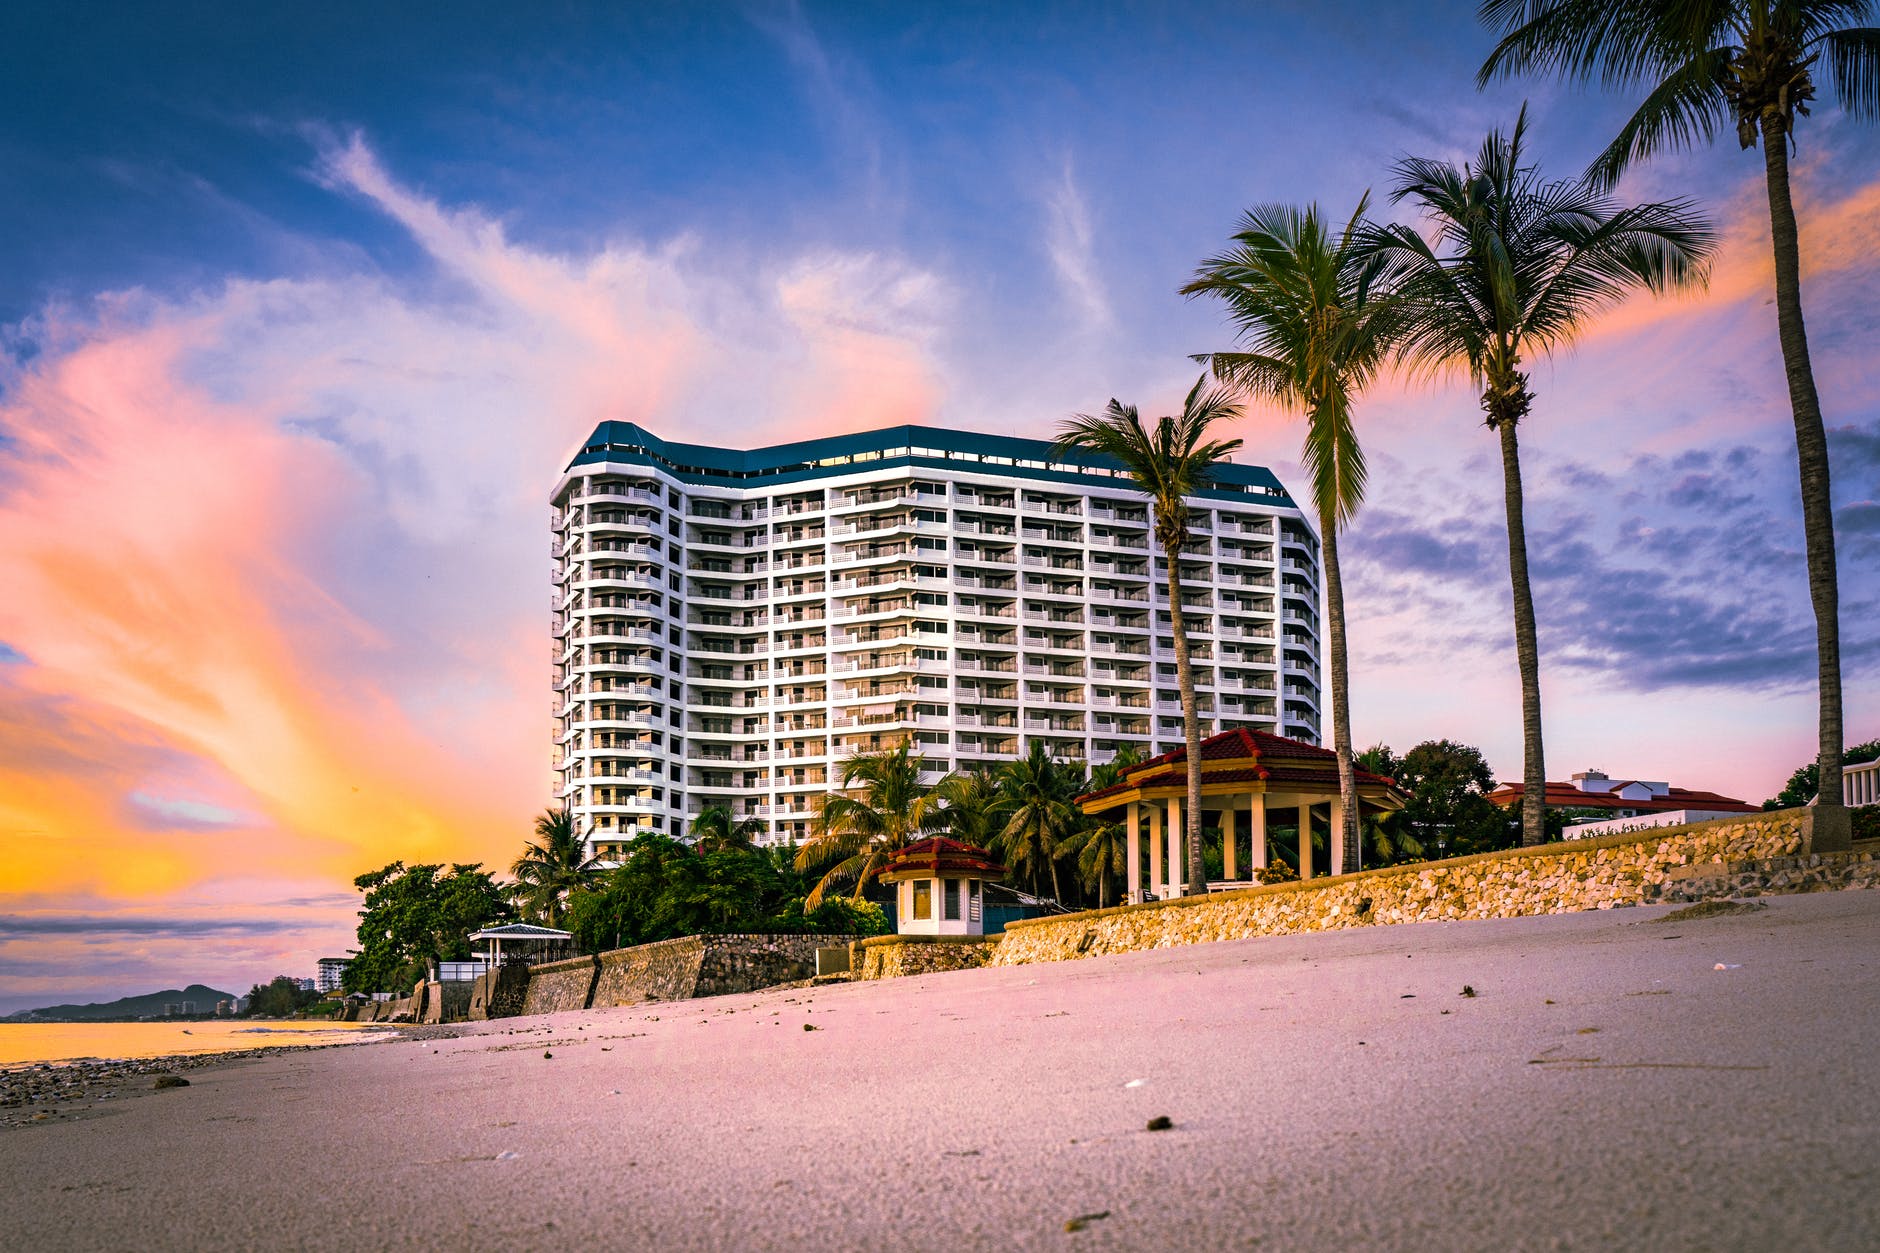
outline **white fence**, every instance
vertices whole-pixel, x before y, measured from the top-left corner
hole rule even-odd
[[[1844,804],[1850,807],[1880,804],[1880,760],[1843,767],[1843,786]]]

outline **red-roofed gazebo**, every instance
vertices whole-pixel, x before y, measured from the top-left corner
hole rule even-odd
[[[1002,879],[1007,870],[987,850],[942,837],[932,837],[907,846],[891,856],[878,872],[881,883],[896,884],[897,931],[903,934],[948,935],[984,935],[982,887],[985,881]]]
[[[1211,887],[1232,886],[1243,882],[1236,863],[1237,824],[1243,812],[1250,823],[1250,860],[1244,883],[1251,884],[1268,863],[1267,821],[1270,810],[1295,810],[1300,834],[1300,878],[1313,877],[1310,849],[1313,804],[1330,803],[1331,869],[1338,874],[1346,864],[1336,758],[1332,750],[1244,727],[1208,737],[1201,742],[1203,829],[1214,827],[1221,832],[1224,879]],[[1085,814],[1097,815],[1123,809],[1127,835],[1126,876],[1129,901],[1144,900],[1141,832],[1148,825],[1148,897],[1179,896],[1185,877],[1183,806],[1187,796],[1187,754],[1185,746],[1128,769],[1122,782],[1077,799]],[[1391,779],[1357,770],[1356,779],[1360,808],[1396,810],[1406,802]]]

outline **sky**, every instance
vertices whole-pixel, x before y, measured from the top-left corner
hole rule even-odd
[[[395,859],[508,864],[551,797],[548,495],[565,460],[598,420],[627,419],[673,437],[745,446],[906,422],[1041,436],[1114,397],[1162,413],[1195,381],[1189,354],[1232,346],[1219,310],[1176,293],[1250,205],[1317,201],[1342,218],[1368,188],[1387,216],[1392,163],[1411,155],[1463,160],[1526,102],[1542,171],[1572,177],[1619,127],[1624,100],[1541,82],[1473,88],[1489,40],[1466,5],[1095,5],[572,4],[70,5],[19,0],[0,9],[0,633],[0,1011],[202,982],[237,991],[351,946],[358,875]],[[1814,750],[1814,666],[1793,439],[1775,331],[1760,155],[1728,145],[1655,159],[1619,188],[1628,199],[1694,197],[1723,239],[1708,291],[1613,309],[1569,353],[1531,363],[1537,402],[1522,434],[1550,778],[1591,767],[1762,801]],[[1356,420],[1374,469],[1369,497],[1345,539],[1355,740],[1397,748],[1444,736],[1480,747],[1502,779],[1520,777],[1520,729],[1497,449],[1465,381],[1386,378],[1361,398]],[[1880,736],[1880,313],[1880,134],[1823,102],[1803,125],[1795,161],[1807,317],[1834,462],[1849,742]],[[1254,460],[1301,490],[1297,417],[1256,406],[1236,426]]]

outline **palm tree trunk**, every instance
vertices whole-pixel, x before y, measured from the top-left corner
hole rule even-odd
[[[1337,521],[1330,509],[1320,509],[1321,540],[1325,582],[1326,619],[1330,657],[1331,712],[1341,807],[1341,865],[1332,869],[1335,874],[1356,872],[1360,865],[1361,851],[1349,711],[1348,665],[1342,581],[1337,550]]]
[[[1168,590],[1187,753],[1187,808],[1186,813],[1187,873],[1182,895],[1198,895],[1205,892],[1204,866],[1200,844],[1201,824],[1201,739],[1198,708],[1189,644],[1183,614],[1179,568],[1179,545],[1164,545],[1168,564]]]
[[[1762,127],[1775,266],[1778,326],[1795,426],[1810,589],[1816,623],[1818,676],[1818,793],[1813,820],[1813,851],[1839,851],[1851,847],[1851,820],[1843,802],[1842,761],[1843,721],[1838,622],[1838,585],[1830,490],[1830,468],[1824,426],[1811,366],[1799,290],[1799,232],[1790,193],[1786,128],[1779,119],[1765,114]]]
[[[1522,817],[1522,845],[1530,846],[1545,843],[1545,782],[1536,623],[1531,592],[1525,538],[1522,483],[1517,440],[1517,422],[1505,418],[1498,423],[1504,474],[1504,489],[1517,655],[1521,686],[1524,754]]]

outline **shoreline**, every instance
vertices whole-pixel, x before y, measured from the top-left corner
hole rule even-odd
[[[226,1064],[250,1063],[276,1055],[322,1051],[404,1039],[405,1027],[380,1031],[364,1031],[364,1037],[319,1044],[296,1043],[260,1044],[245,1048],[211,1052],[162,1055],[142,1058],[111,1058],[89,1057],[22,1063],[0,1068],[0,1134],[26,1127],[76,1121],[102,1113],[101,1103],[120,1108],[124,1102],[157,1093],[156,1080],[163,1075],[182,1077],[183,1072],[208,1070]]]
[[[1095,1247],[1708,1248],[1880,1246],[1880,1200],[1869,1165],[1880,1152],[1880,1079],[1857,1046],[1880,1011],[1880,893],[1778,896],[1756,911],[1677,916],[1672,907],[1364,928],[1193,945],[1069,961],[398,1030],[383,1048],[325,1048],[323,1057],[203,1057],[191,1085],[150,1101],[104,1101],[108,1119],[49,1118],[33,1134],[0,1135],[0,1169],[10,1181],[9,1239],[20,1247],[114,1249],[133,1228],[150,1249],[418,1249],[1046,1247],[1070,1238]]]

